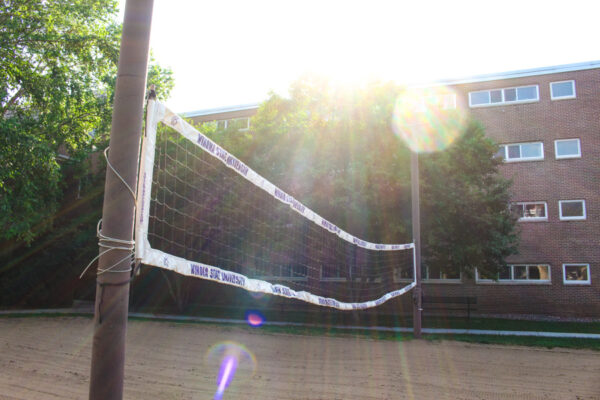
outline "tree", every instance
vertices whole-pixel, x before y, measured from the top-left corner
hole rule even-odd
[[[105,166],[101,153],[108,143],[116,78],[121,28],[115,21],[117,16],[117,0],[5,0],[0,3],[0,286],[2,305],[40,306],[69,305],[74,291],[82,285],[77,278],[82,269],[98,252],[95,223],[101,218]],[[151,60],[148,72],[148,84],[156,84],[160,98],[167,98],[173,86],[172,72]]]
[[[64,179],[64,165],[60,163],[61,157],[82,162],[97,147],[102,147],[110,129],[111,106],[119,51],[120,25],[116,23],[117,5],[116,0],[5,0],[0,5],[0,141],[0,239],[14,239],[29,242],[52,224],[53,215],[59,207]],[[172,87],[172,76],[170,71],[155,65],[149,69],[149,81],[159,81],[165,95]]]
[[[505,258],[517,251],[518,234],[515,229],[516,218],[509,209],[510,194],[509,190],[511,182],[500,175],[497,167],[502,163],[501,159],[494,157],[498,147],[491,139],[486,138],[482,126],[475,122],[471,122],[457,141],[445,151],[424,156],[421,163],[421,184],[423,195],[421,207],[422,222],[423,257],[425,265],[433,269],[456,274],[461,271],[471,275],[476,268],[482,273],[488,276],[496,276],[498,272],[505,264]]]
[[[306,76],[291,86],[289,99],[274,94],[262,105],[252,121],[252,133],[243,135],[238,132],[220,132],[212,137],[258,172],[331,221],[356,235],[374,242],[410,242],[410,153],[406,145],[393,133],[392,122],[395,101],[403,89],[395,85],[378,83],[354,88],[336,87],[326,80]],[[504,263],[504,258],[516,251],[515,220],[508,208],[510,182],[498,174],[499,161],[493,157],[497,147],[485,134],[479,125],[472,123],[466,126],[459,139],[447,150],[421,156],[422,173],[421,185],[424,262],[427,267],[460,270],[469,274],[477,267],[494,274]]]

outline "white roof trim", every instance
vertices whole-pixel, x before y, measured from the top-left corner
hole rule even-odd
[[[416,85],[416,87],[427,87],[473,83],[489,81],[511,79],[525,77],[576,71],[600,68],[600,60],[593,61],[553,66],[535,68],[488,74],[474,76],[454,79],[450,79]]]
[[[182,113],[182,116],[186,118],[216,114],[230,112],[248,110],[254,109],[258,109],[260,103],[252,103],[248,104],[245,104],[233,106],[230,106],[215,108],[199,110],[187,112]]]

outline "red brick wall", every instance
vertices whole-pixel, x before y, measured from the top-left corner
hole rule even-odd
[[[483,123],[487,135],[500,144],[539,141],[543,142],[544,160],[537,161],[505,163],[501,169],[502,174],[514,180],[512,192],[514,201],[543,201],[547,203],[548,221],[518,223],[521,233],[519,253],[508,260],[512,263],[550,264],[551,282],[547,284],[484,284],[465,279],[463,285],[425,285],[425,292],[435,291],[439,295],[473,295],[478,297],[479,312],[498,313],[527,313],[557,315],[600,317],[600,137],[600,69],[588,70],[458,85],[453,87],[459,98],[459,103],[474,118]],[[539,85],[539,102],[474,108],[468,108],[468,92],[480,90],[529,85]],[[590,265],[591,285],[564,285],[562,263],[586,263]],[[558,200],[585,199],[587,219],[582,221],[560,221]],[[582,158],[555,160],[554,139],[580,138]],[[577,98],[565,100],[551,100],[549,83],[564,80],[575,80]]]

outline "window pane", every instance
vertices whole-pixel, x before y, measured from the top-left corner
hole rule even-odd
[[[544,265],[529,265],[528,268],[529,274],[528,279],[533,280],[549,280],[548,266]]]
[[[228,121],[227,127],[230,129],[238,129],[236,130],[244,129],[248,129],[249,127],[249,119],[247,118],[240,118],[236,119],[233,119]]]
[[[541,143],[533,143],[529,144],[522,144],[521,147],[521,156],[524,158],[534,158],[541,157],[542,155],[542,147]]]
[[[567,281],[588,281],[589,279],[588,274],[588,270],[587,266],[583,265],[582,266],[576,265],[565,265],[565,277]]]
[[[572,155],[577,156],[579,155],[579,139],[573,139],[571,140],[566,140],[556,141],[556,148],[557,156],[568,156]]]
[[[524,217],[527,218],[541,218],[546,217],[544,204],[525,204],[524,207]]]
[[[403,268],[401,269],[395,269],[394,272],[394,276],[396,280],[401,279],[413,279],[413,269],[411,268]]]
[[[508,155],[508,159],[520,158],[521,157],[520,146],[518,145],[508,145],[510,146],[505,146],[507,147]]]
[[[509,89],[504,89],[504,97],[506,102],[516,101],[516,90],[515,88],[511,88]]]
[[[451,268],[446,267],[441,270],[441,279],[460,279],[460,272],[459,270],[455,270]]]
[[[490,96],[489,91],[485,91],[481,92],[471,92],[470,95],[471,104],[474,105],[485,104],[489,104],[490,102]]]
[[[549,266],[545,265],[540,265],[536,266],[533,266],[537,268],[539,275],[541,280],[549,280]]]
[[[519,218],[523,218],[525,216],[524,209],[524,205],[522,204],[513,204],[511,207],[511,209],[515,215],[519,217]]]
[[[442,279],[442,276],[441,271],[439,267],[436,267],[428,266],[428,279]]]
[[[551,84],[552,96],[553,98],[562,97],[572,97],[574,94],[574,89],[573,82],[569,81],[570,82],[557,82]]]
[[[515,265],[514,267],[513,265],[514,271],[514,279],[517,280],[526,280],[527,278],[527,269],[525,265]]]
[[[583,201],[560,201],[561,213],[561,217],[584,217],[583,205]]]
[[[447,94],[449,95],[444,95],[442,98],[442,109],[455,109],[456,107],[456,95],[454,94]]]
[[[527,86],[529,87],[525,87],[517,88],[517,98],[519,101],[526,100],[533,100],[537,99],[537,90],[536,86]]]
[[[337,278],[341,277],[341,269],[334,265],[323,265],[322,270],[322,277],[325,278]]]
[[[510,280],[511,278],[511,270],[510,266],[505,266],[501,268],[499,272],[499,279],[502,280]]]
[[[488,272],[478,269],[477,268],[478,279],[486,279],[490,280],[495,278],[494,275]]]
[[[497,152],[495,153],[494,158],[498,158],[503,159],[505,158],[505,146],[500,146]]]
[[[491,103],[497,103],[502,102],[502,90],[492,90],[490,93],[490,97]]]
[[[306,277],[307,275],[307,267],[303,265],[294,265],[293,268],[292,272],[294,277]]]

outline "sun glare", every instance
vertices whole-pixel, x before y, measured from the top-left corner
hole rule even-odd
[[[408,145],[411,150],[419,153],[440,151],[445,149],[453,143],[461,134],[465,126],[466,116],[461,107],[457,107],[457,95],[450,89],[443,86],[437,87],[408,89],[399,96],[395,104],[393,120],[393,127],[396,134]]]

